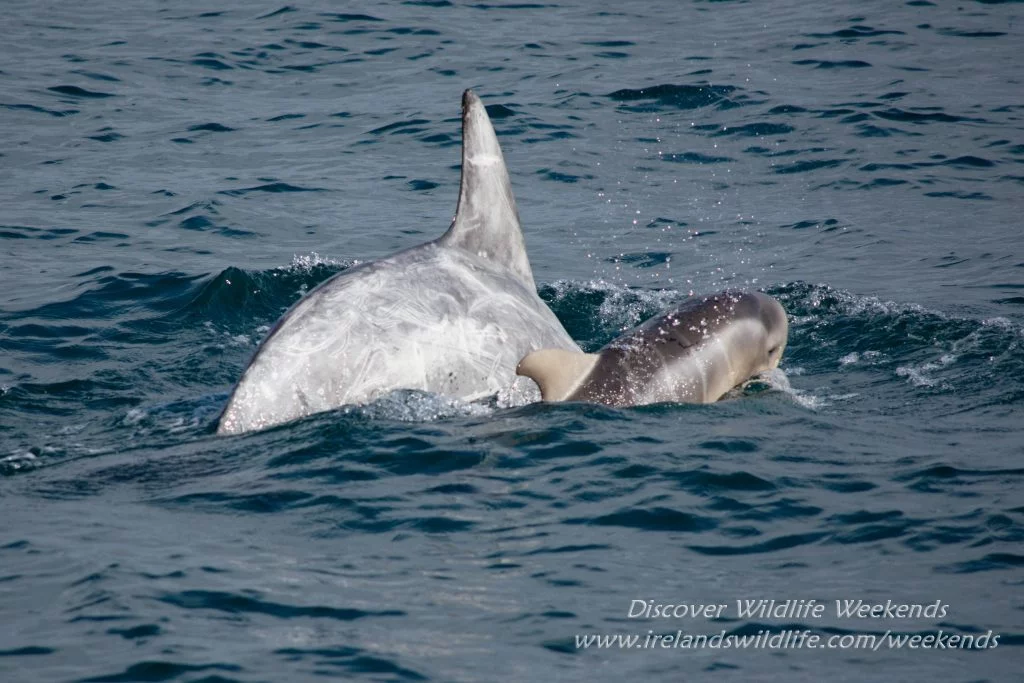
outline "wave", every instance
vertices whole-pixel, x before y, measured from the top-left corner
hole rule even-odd
[[[11,474],[70,457],[108,452],[111,441],[166,444],[209,436],[223,398],[268,329],[291,304],[321,282],[359,262],[324,258],[315,253],[296,257],[286,266],[256,272],[230,267],[213,275],[199,276],[176,272],[146,274],[99,269],[72,299],[0,317],[0,337],[11,354],[10,366],[0,369],[0,411],[13,425],[33,414],[43,427],[42,432],[5,431],[0,471]],[[786,307],[791,319],[790,341],[780,371],[729,395],[733,398],[777,394],[806,410],[827,410],[869,396],[883,405],[944,395],[951,398],[926,405],[932,415],[950,415],[1013,405],[1024,398],[1024,329],[1005,318],[979,319],[861,295],[824,285],[796,282],[767,288]],[[611,282],[562,280],[540,286],[540,294],[585,350],[593,350],[687,296],[689,292],[635,288]],[[413,391],[399,391],[366,406],[344,408],[327,418],[421,423],[494,417],[509,407],[500,401],[467,403]]]

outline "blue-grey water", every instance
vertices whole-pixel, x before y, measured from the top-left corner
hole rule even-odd
[[[7,0],[0,41],[0,681],[627,681],[1017,681],[1024,665],[1024,4],[991,0],[883,2],[456,2],[70,2]],[[586,405],[474,406],[409,392],[243,437],[217,438],[212,431],[228,392],[268,327],[304,292],[347,266],[440,236],[454,213],[459,174],[460,93],[471,86],[484,98],[504,147],[540,292],[575,338],[591,350],[677,300],[727,287],[761,287],[786,305],[792,329],[780,376],[713,406],[660,406],[621,410]],[[837,647],[679,647],[687,635],[750,637],[789,629],[835,640]],[[630,617],[635,601],[726,604],[719,617]],[[824,614],[740,616],[737,600],[818,601]],[[835,600],[943,607],[911,615],[838,616]],[[639,635],[637,648],[578,647],[578,636]]]

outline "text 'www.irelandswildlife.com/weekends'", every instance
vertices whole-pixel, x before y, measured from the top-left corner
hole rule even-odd
[[[882,634],[820,634],[807,629],[763,629],[754,634],[731,634],[723,629],[717,634],[689,634],[678,630],[674,633],[662,634],[649,630],[647,634],[576,634],[575,641],[576,649],[777,649],[838,650],[857,649],[876,651],[883,649],[967,649],[980,650],[997,648],[1000,636],[990,630],[983,634],[948,633],[942,630],[925,634],[913,634],[895,633],[889,630]]]

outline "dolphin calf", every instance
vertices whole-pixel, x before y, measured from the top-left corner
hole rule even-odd
[[[617,406],[631,406],[662,402],[711,403],[752,376],[777,367],[787,341],[788,324],[784,308],[773,297],[757,292],[727,292],[689,300],[627,332],[592,355],[565,349],[545,349],[528,354],[518,365],[516,373],[532,379],[539,385],[543,399],[549,401],[581,401]]]
[[[530,352],[547,347],[579,353],[579,349],[537,293],[502,152],[483,104],[469,89],[462,98],[463,145],[460,190],[455,218],[446,233],[434,241],[343,271],[318,286],[287,311],[266,336],[232,392],[218,422],[218,434],[235,434],[265,428],[343,405],[369,402],[395,389],[417,389],[470,401],[508,389],[524,398],[537,391],[528,380],[515,377],[516,362]]]

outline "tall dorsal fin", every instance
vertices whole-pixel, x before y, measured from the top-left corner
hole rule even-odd
[[[465,90],[462,101],[463,137],[461,181],[456,216],[450,228],[439,241],[446,246],[456,246],[498,263],[511,270],[533,290],[535,285],[527,255],[516,206],[507,171],[499,144],[485,108],[480,99],[470,90]]]
[[[552,348],[535,351],[524,357],[517,366],[516,373],[534,380],[540,388],[542,397],[545,401],[563,401],[577,389],[590,372],[600,357],[597,355]]]

